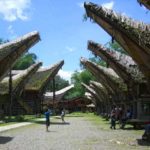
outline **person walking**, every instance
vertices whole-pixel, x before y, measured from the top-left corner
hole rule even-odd
[[[48,132],[49,131],[48,128],[50,125],[50,120],[51,110],[47,108],[46,109],[46,110],[44,114],[46,119],[46,123],[45,121],[46,125],[46,131]]]
[[[111,112],[111,117],[110,115],[111,119],[111,124],[110,128],[112,129],[116,129],[116,113],[114,107]]]
[[[61,118],[63,123],[65,123],[64,119],[65,113],[65,109],[63,107],[61,114]]]

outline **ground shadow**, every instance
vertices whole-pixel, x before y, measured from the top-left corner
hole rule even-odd
[[[37,120],[39,121],[30,121],[28,122],[39,124],[45,124],[45,121],[41,120]]]
[[[0,144],[6,144],[6,143],[11,141],[13,138],[14,137],[1,136],[0,137]]]
[[[52,122],[49,124],[54,125],[70,125],[70,123],[68,122]]]
[[[119,129],[126,130],[137,130],[139,129],[135,129],[132,127],[123,127],[125,128],[121,128]]]
[[[84,116],[72,115],[68,115],[66,116],[64,117],[84,117]]]
[[[56,122],[50,121],[50,124],[53,125],[70,125],[70,123],[68,122]],[[43,120],[39,121],[34,121],[33,123],[41,124],[45,124],[45,121],[41,121]]]
[[[150,146],[150,142],[140,139],[137,139],[137,143],[142,146]]]
[[[54,133],[58,131],[52,131],[50,128],[49,131],[45,131],[48,132],[54,132]]]

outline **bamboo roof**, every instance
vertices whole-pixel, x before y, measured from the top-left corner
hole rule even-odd
[[[102,94],[100,90],[99,92],[99,89],[91,84],[90,85],[89,87],[95,91],[98,96],[99,98],[100,96],[100,99],[102,102],[106,100],[108,98],[106,98],[104,94],[103,96],[103,92]]]
[[[108,93],[113,94],[114,94],[113,90],[112,89],[107,83],[104,79],[103,81],[103,78],[100,77],[98,70],[94,67],[93,68],[90,64],[89,66],[86,60],[86,59],[81,58],[80,62],[81,60],[81,62],[86,68],[87,69],[93,74],[91,75],[94,75],[99,82],[107,89]]]
[[[55,99],[58,101],[62,100],[63,96],[71,89],[75,86],[73,85],[74,84],[70,85],[60,90],[55,92]],[[44,95],[44,100],[46,101],[53,100],[53,92],[46,92]]]
[[[41,63],[38,63],[34,64],[27,69],[16,75],[12,76],[12,98],[17,97],[15,96],[20,96],[25,86],[25,85],[37,70],[41,65]],[[7,77],[3,79],[0,83],[0,97],[3,96],[8,96],[9,94],[9,78]]]
[[[86,105],[86,107],[91,108],[95,108],[95,104],[91,103],[91,104]]]
[[[87,16],[91,18],[92,19],[112,36],[112,38],[116,40],[129,54],[133,59],[139,66],[140,69],[143,73],[148,79],[150,82],[150,25],[146,24],[142,22],[135,21],[132,19],[117,13],[109,9],[107,9],[92,3],[85,3],[84,6],[86,10]]]
[[[92,93],[86,92],[85,93],[86,100],[87,98],[90,102],[91,100],[96,106],[97,103],[95,99],[91,94]]]
[[[36,91],[44,93],[45,91],[45,89],[50,80],[52,80],[58,72],[60,68],[61,68],[64,63],[64,61],[61,61],[47,68],[40,68],[32,77],[26,85],[25,87],[25,91]]]
[[[17,38],[17,39],[10,42],[4,43],[6,44],[1,44],[0,47],[0,80],[2,80],[7,73],[9,69],[13,66],[17,59],[24,53],[30,49],[28,48],[30,48],[40,40],[40,37],[38,32],[36,31],[32,32],[31,32],[19,38]]]
[[[144,5],[147,9],[150,9],[150,1],[148,0],[138,0],[139,3]]]
[[[90,81],[90,86],[94,88],[97,93],[103,97],[103,101],[104,100],[108,99],[108,95],[109,96],[106,89],[105,90],[105,86],[104,88],[101,83],[94,81]]]
[[[139,83],[144,81],[144,76],[139,69],[137,65],[130,56],[123,54],[117,51],[112,50],[101,45],[92,41],[89,41],[88,44],[88,49],[100,57],[109,64],[110,67],[115,70],[115,71],[125,82],[126,83],[131,83],[131,82],[135,83]]]
[[[98,74],[96,75],[99,76],[99,80],[101,78],[102,81],[100,81],[105,87],[107,89],[111,88],[113,92],[114,93],[123,92],[121,91],[126,91],[127,89],[126,85],[123,82],[119,77],[111,68],[107,68],[96,64],[96,63],[90,61],[82,58],[81,60],[81,64],[82,63],[88,68],[90,68],[90,71],[95,72],[94,74]]]
[[[92,94],[94,98],[99,101],[102,101],[101,97],[99,97],[99,96],[94,89],[87,85],[83,83],[81,83],[83,87],[85,87],[86,90],[90,93],[91,93],[91,96]]]

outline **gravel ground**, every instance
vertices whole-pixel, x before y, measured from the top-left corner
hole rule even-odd
[[[50,132],[46,132],[45,129],[45,125],[41,122],[23,127],[15,129],[0,133],[0,150],[130,150],[135,150],[133,149],[140,150],[150,150],[150,145],[146,143],[141,143],[141,135],[134,131],[126,130],[114,130],[106,129],[102,129],[100,126],[98,127],[85,118],[83,117],[66,117],[66,122],[67,123],[63,124],[60,119],[56,119],[52,120],[52,123],[50,127]]]

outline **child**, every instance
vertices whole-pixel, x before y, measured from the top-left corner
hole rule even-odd
[[[49,131],[48,128],[50,125],[50,118],[51,110],[50,109],[46,109],[45,113],[44,113],[46,120],[46,131],[48,132]]]
[[[65,113],[65,109],[63,109],[61,113],[61,116],[62,122],[66,122],[64,120]]]

